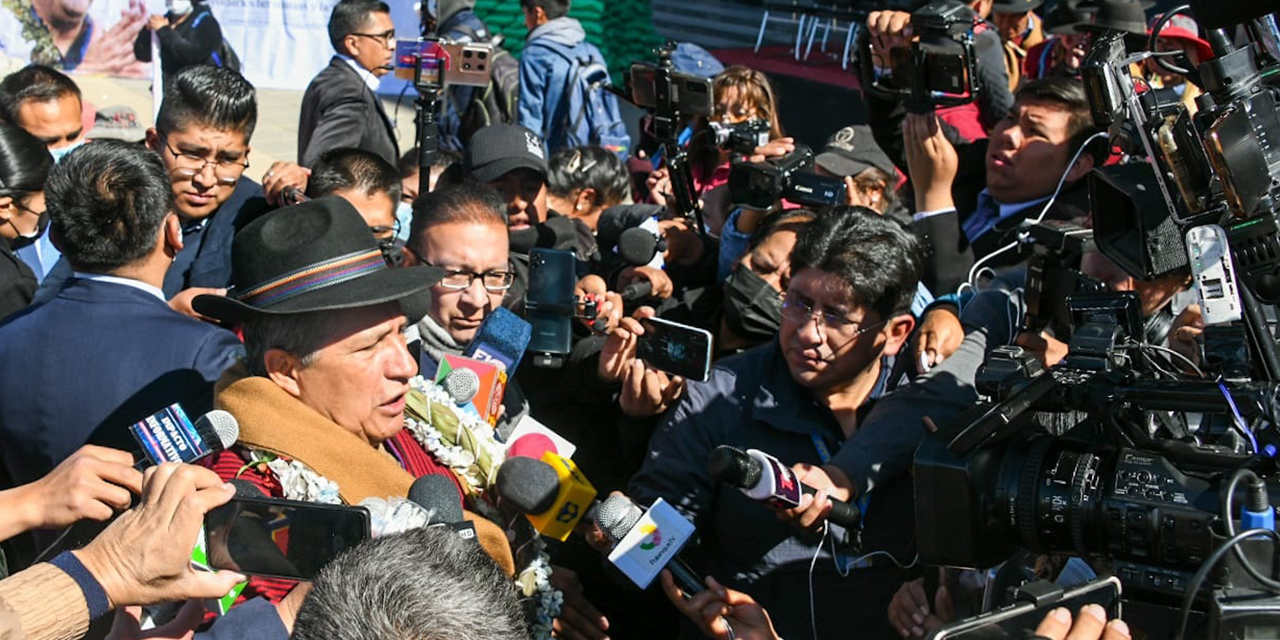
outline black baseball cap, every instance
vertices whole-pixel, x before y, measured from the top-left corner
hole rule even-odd
[[[842,128],[830,137],[815,159],[815,164],[832,174],[839,177],[855,176],[868,168],[876,168],[883,172],[892,180],[896,178],[895,166],[875,141],[869,125],[855,125]]]
[[[475,132],[468,143],[464,158],[464,166],[468,174],[480,182],[491,182],[516,169],[525,168],[534,170],[545,177],[548,171],[545,147],[540,137],[529,129],[516,125],[498,123],[489,125]]]

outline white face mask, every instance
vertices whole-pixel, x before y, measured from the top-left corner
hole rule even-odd
[[[82,146],[85,142],[83,138],[82,139],[63,147],[50,149],[48,149],[55,163],[56,164],[60,163],[66,156],[76,149]]]
[[[192,4],[191,0],[166,0],[166,7],[173,15],[185,15],[192,10]]]
[[[398,203],[396,211],[396,217],[399,224],[400,231],[397,237],[402,241],[407,242],[413,215],[412,205],[402,201]]]

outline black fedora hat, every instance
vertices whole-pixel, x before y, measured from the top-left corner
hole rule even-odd
[[[1078,30],[1091,32],[1114,31],[1120,31],[1139,36],[1145,36],[1147,32],[1147,20],[1141,3],[1134,0],[1100,0],[1091,22],[1078,25]]]
[[[270,213],[249,224],[235,236],[232,249],[232,286],[226,296],[200,295],[193,300],[194,309],[204,315],[227,321],[242,321],[263,316],[363,307],[399,300],[430,287],[439,281],[443,272],[435,267],[389,268],[383,258],[378,242],[364,220],[346,200],[340,197],[326,197],[305,202]]]

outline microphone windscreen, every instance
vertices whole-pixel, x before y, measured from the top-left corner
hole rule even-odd
[[[619,238],[617,251],[619,256],[628,264],[635,266],[647,265],[654,257],[657,252],[658,238],[649,230],[637,227],[633,227],[622,232]]]
[[[741,488],[750,488],[756,486],[760,481],[763,465],[744,452],[729,445],[720,445],[713,450],[708,462],[708,466],[711,477],[720,482]]]
[[[211,452],[223,451],[233,445],[238,439],[240,430],[237,419],[229,412],[222,410],[213,410],[203,415],[196,420],[193,426]]]
[[[596,512],[596,522],[599,528],[613,540],[618,541],[625,537],[645,513],[641,508],[624,495],[620,494],[613,494],[601,503]]]
[[[560,488],[560,479],[555,470],[548,464],[538,459],[527,457],[510,457],[500,465],[497,473],[496,484],[498,493],[503,499],[512,503],[523,513],[534,515],[547,512],[555,504]]]
[[[471,369],[460,367],[452,369],[442,382],[442,386],[456,405],[461,406],[471,402],[480,390],[480,380],[478,374]]]
[[[525,434],[513,441],[507,450],[507,458],[524,457],[540,460],[545,452],[559,453],[553,440],[544,434],[534,432]]]
[[[432,514],[432,522],[451,523],[463,521],[463,511],[461,502],[458,496],[458,491],[454,483],[444,476],[435,474],[429,474],[416,479],[411,486],[407,496],[409,500],[425,509]]]
[[[503,364],[509,377],[514,375],[532,337],[532,327],[529,322],[503,307],[498,307],[487,316],[464,352],[464,356],[482,360],[499,362]]]

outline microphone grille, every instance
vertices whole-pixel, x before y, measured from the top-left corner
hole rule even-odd
[[[639,266],[648,264],[655,257],[657,250],[658,238],[649,230],[637,227],[624,230],[619,237],[617,250],[619,255],[627,264]]]
[[[238,440],[240,431],[237,419],[227,411],[221,410],[213,410],[198,418],[195,425],[198,431],[206,440],[205,444],[213,451],[222,451],[233,445]],[[208,438],[206,429],[211,430],[215,438]]]
[[[636,524],[643,515],[643,510],[623,494],[613,494],[602,502],[596,512],[596,522],[600,529],[612,539],[616,541],[621,540]]]
[[[478,393],[480,389],[480,383],[479,376],[469,368],[453,368],[442,381],[443,387],[455,404],[461,406],[471,401]]]
[[[464,519],[462,505],[455,484],[443,475],[431,474],[418,477],[410,487],[407,497],[410,501],[416,504],[432,514],[431,522],[453,523],[460,522]]]
[[[534,515],[544,513],[553,507],[559,493],[560,479],[555,470],[548,464],[538,459],[526,457],[509,457],[499,466],[496,479],[496,486],[499,496],[509,501],[523,513]]]

